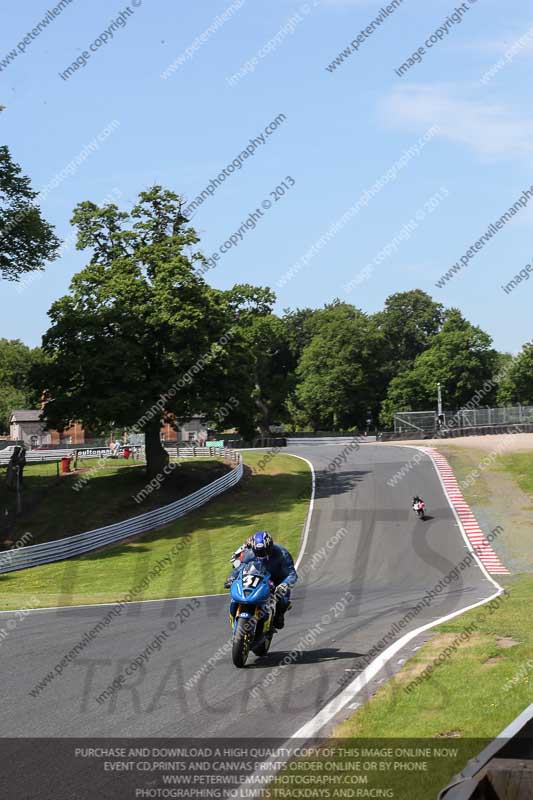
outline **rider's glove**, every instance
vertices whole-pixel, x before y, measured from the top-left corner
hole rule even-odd
[[[289,588],[287,584],[285,583],[280,583],[276,588],[275,593],[277,597],[282,597],[288,592]]]
[[[234,580],[235,579],[231,576],[229,577],[228,577],[224,583],[224,588],[230,588]]]

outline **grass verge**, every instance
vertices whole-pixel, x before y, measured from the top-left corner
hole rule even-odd
[[[505,530],[492,545],[502,561],[511,572],[518,574],[529,572],[533,574],[533,551],[531,547],[531,535],[533,528],[533,451],[510,451],[515,438],[512,434],[504,437],[498,437],[492,451],[446,445],[439,448],[448,459],[455,473],[466,499],[486,534],[498,524]]]
[[[38,597],[41,606],[63,606],[109,602],[121,599],[145,580],[154,566],[168,555],[172,546],[181,541],[182,546],[178,556],[157,575],[150,579],[147,586],[134,596],[136,600],[207,594],[223,592],[223,582],[230,570],[229,556],[254,530],[268,529],[276,541],[297,553],[308,508],[312,479],[305,461],[287,455],[276,455],[256,473],[245,478],[240,485],[187,516],[164,528],[105,551],[41,567],[0,575],[0,609],[23,608],[31,603],[31,597]],[[259,452],[247,452],[244,461],[253,469],[265,455]]]
[[[297,788],[293,776],[339,776],[337,785],[329,784],[329,797],[390,797],[412,800],[432,798],[476,755],[533,701],[533,632],[529,620],[533,597],[533,576],[523,575],[508,581],[508,594],[437,627],[433,638],[414,655],[391,680],[382,686],[366,704],[334,729],[331,739],[322,742],[316,755],[312,759],[299,760],[283,771],[264,794],[264,798],[293,797],[289,792]],[[304,788],[324,792],[325,782],[314,784],[312,778]],[[342,794],[352,790],[361,794]]]
[[[499,457],[499,468],[512,476],[522,491],[533,496],[533,452],[521,452],[509,453]]]
[[[376,692],[372,699],[335,730],[335,736],[394,737],[400,732],[407,737],[494,737],[532,701],[532,673],[527,673],[523,680],[513,680],[533,655],[533,633],[529,618],[533,597],[533,576],[525,575],[507,581],[507,595],[466,613],[437,627],[433,638],[410,658],[397,675]]]
[[[57,464],[28,464],[24,472],[23,512],[10,527],[8,537],[14,543],[28,530],[32,535],[34,544],[54,540],[100,527],[138,515],[157,507],[170,503],[193,492],[224,474],[230,467],[216,459],[180,460],[158,490],[142,496],[140,503],[134,499],[147,485],[145,465],[107,459],[80,461],[80,469],[75,473],[57,476]],[[0,482],[0,511],[14,510],[15,496]],[[2,539],[6,541],[6,533],[2,530]]]

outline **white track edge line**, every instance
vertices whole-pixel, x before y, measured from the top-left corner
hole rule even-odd
[[[298,568],[304,556],[309,534],[312,516],[314,507],[316,484],[316,476],[313,464],[305,457],[289,454],[307,463],[311,471],[312,483],[311,492],[311,496],[307,515],[300,550],[295,565],[295,569]]]
[[[497,592],[483,600],[465,607],[424,625],[408,633],[392,645],[379,656],[353,681],[338,695],[323,708],[315,717],[295,732],[290,739],[309,739],[316,735],[325,725],[329,723],[338,712],[354,699],[380,671],[396,653],[419,634],[479,606],[483,605],[499,596],[503,591],[503,587]]]

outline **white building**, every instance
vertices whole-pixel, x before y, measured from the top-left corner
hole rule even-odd
[[[15,410],[11,413],[10,420],[10,439],[14,441],[21,441],[28,447],[32,447],[51,444],[51,432],[45,430],[45,425],[40,418],[42,412],[39,410]]]

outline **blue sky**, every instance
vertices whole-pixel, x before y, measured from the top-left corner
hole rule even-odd
[[[90,47],[127,6],[74,0],[0,72],[1,138],[37,189],[43,189],[42,210],[64,240],[73,233],[68,221],[77,202],[114,196],[127,209],[141,190],[156,182],[182,193],[190,202],[281,113],[286,119],[196,211],[194,218],[206,256],[213,254],[265,200],[270,201],[255,229],[247,229],[205,278],[221,289],[242,281],[276,288],[279,309],[321,305],[339,296],[370,313],[380,309],[389,293],[420,287],[445,304],[455,306],[492,335],[498,348],[515,352],[531,338],[533,280],[522,283],[508,295],[500,288],[533,259],[533,200],[442,289],[434,284],[533,183],[533,126],[531,84],[533,53],[533,17],[519,0],[469,0],[461,22],[452,26],[401,78],[395,72],[462,4],[440,0],[405,0],[333,72],[325,69],[388,4],[363,0],[271,0],[206,0],[200,4],[178,4],[165,0],[135,0],[106,43],[91,51]],[[38,278],[21,287],[2,282],[0,335],[37,345],[48,324],[47,311],[88,257],[71,246]],[[1,21],[0,64],[54,5],[30,0],[10,7],[8,18]],[[439,131],[376,194],[302,263],[302,256],[435,124]],[[348,294],[345,287],[396,238],[396,246]],[[86,51],[87,63],[64,81],[59,75]],[[254,68],[231,85],[229,79],[256,56]],[[191,57],[179,58],[203,31],[205,35]],[[98,146],[76,165],[75,158],[96,138]],[[502,57],[505,64],[483,83],[480,79]],[[419,219],[416,229],[397,240],[411,219]],[[271,194],[284,180],[289,187],[278,199]],[[176,68],[166,79],[160,77],[172,63]],[[207,30],[218,14],[218,29]],[[289,280],[280,280],[298,263]]]

